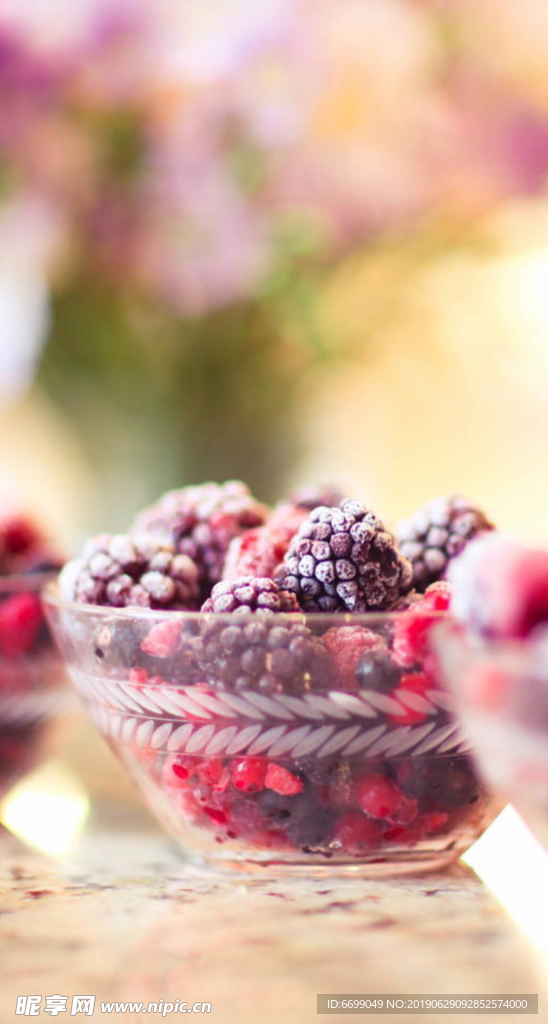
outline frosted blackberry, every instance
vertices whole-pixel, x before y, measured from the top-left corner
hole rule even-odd
[[[259,609],[266,609],[272,612],[297,612],[299,608],[295,595],[281,589],[271,578],[259,578],[251,576],[244,576],[231,580],[222,581],[215,585],[210,597],[202,606],[202,611],[219,613],[241,611],[255,611]]]
[[[402,592],[410,586],[412,573],[411,564],[398,551],[393,537],[374,514],[358,501],[346,500],[340,508],[317,507],[302,525],[288,548],[282,567],[276,578],[282,588],[294,592],[302,608],[307,611],[360,611],[389,609],[396,603]]]
[[[91,539],[85,546],[81,557],[73,560],[64,567],[59,579],[61,595],[68,600],[113,607],[140,607],[177,610],[197,609],[199,601],[198,568],[187,555],[177,553],[173,546],[150,537],[137,538],[126,535],[108,535],[104,534]]]
[[[201,665],[205,678],[217,688],[236,692],[254,690],[267,694],[279,692],[298,694],[311,690],[323,689],[329,685],[331,677],[329,655],[321,640],[313,635],[304,623],[303,616],[296,614],[276,614],[265,608],[247,613],[241,605],[230,620],[219,621],[206,616],[201,629]]]
[[[202,598],[207,597],[213,585],[221,579],[224,562],[228,547],[232,539],[265,522],[269,511],[253,497],[246,485],[238,481],[229,481],[223,484],[209,483],[168,492],[153,505],[138,516],[132,530],[137,534],[145,533],[161,537],[176,546],[179,553],[186,554],[194,560],[199,568]]]
[[[411,518],[401,523],[397,531],[397,538],[401,553],[412,562],[413,570],[413,585],[419,590],[424,590],[432,583],[445,578],[449,562],[463,550],[470,541],[481,534],[494,529],[493,525],[481,510],[462,497],[453,496],[434,500],[422,508]]]

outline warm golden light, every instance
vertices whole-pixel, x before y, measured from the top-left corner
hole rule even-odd
[[[44,853],[61,858],[70,851],[84,824],[89,812],[89,801],[86,791],[76,776],[62,764],[51,762],[25,778],[11,791],[0,806],[0,821],[11,832],[30,846]]]
[[[463,858],[493,893],[534,947],[541,958],[548,963],[548,854],[537,841],[513,807],[508,806]]]

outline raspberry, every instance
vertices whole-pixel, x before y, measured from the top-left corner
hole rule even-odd
[[[336,678],[340,688],[346,690],[356,690],[361,683],[361,679],[357,678],[358,666],[362,665],[364,655],[382,649],[387,650],[385,642],[379,635],[361,626],[340,626],[329,629],[323,636],[323,642],[331,657]]]
[[[140,645],[140,649],[144,652],[153,656],[165,658],[175,653],[181,641],[181,627],[180,622],[174,621],[165,621],[153,626],[149,633]]]
[[[301,779],[285,768],[273,762],[268,765],[265,780],[265,786],[282,796],[293,796],[299,793],[304,789],[304,785]]]
[[[24,574],[30,572],[55,570],[60,568],[60,559],[53,551],[42,533],[34,523],[20,513],[0,520],[0,575]]]
[[[431,583],[444,578],[450,561],[456,556],[476,537],[494,528],[482,511],[463,498],[456,496],[436,499],[418,511],[412,518],[401,523],[397,531],[397,538],[401,553],[412,562],[413,570],[413,585],[420,590],[424,590]]]
[[[246,758],[233,762],[231,769],[231,777],[232,783],[235,788],[247,793],[259,792],[265,788],[265,779],[267,772],[267,763],[264,759],[256,758]]]
[[[203,598],[207,597],[212,586],[221,579],[225,559],[229,545],[232,539],[265,522],[268,512],[265,506],[258,503],[244,484],[238,481],[229,481],[223,484],[209,483],[168,492],[153,505],[137,517],[132,532],[136,534],[144,533],[159,536],[176,546],[178,552],[189,556],[198,565]]]
[[[43,614],[39,596],[34,593],[21,593],[8,596],[0,605],[0,652],[9,657],[14,657],[30,651],[34,646],[43,625]]]
[[[304,611],[354,611],[389,609],[411,583],[412,566],[397,551],[394,539],[385,529],[381,521],[358,501],[346,500],[339,509],[321,506],[314,510],[300,528],[290,545],[277,579],[282,587],[295,592]]]
[[[407,797],[390,778],[379,775],[370,775],[356,785],[356,793],[357,801],[362,810],[372,818],[405,824],[409,823],[417,815],[417,801]]]
[[[210,758],[202,761],[196,766],[196,773],[201,781],[211,786],[215,792],[224,792],[230,783],[231,780],[230,771],[220,758]]]
[[[307,517],[307,512],[299,507],[289,506],[281,506],[274,510],[265,525],[248,531],[234,538],[230,543],[224,565],[223,579],[232,579],[239,576],[248,575],[263,577],[274,577],[276,571],[282,562],[292,539],[301,525]]]
[[[472,632],[483,636],[504,639],[519,639],[528,636],[535,627],[548,620],[548,552],[527,547],[500,534],[493,534],[473,542],[452,566],[450,577],[453,587],[452,613],[456,619]]]
[[[266,694],[276,692],[300,693],[310,690],[323,689],[330,684],[330,665],[328,652],[320,640],[305,626],[301,616],[294,613],[287,615],[273,614],[270,610],[260,609],[247,615],[240,608],[229,621],[214,621],[205,617],[201,629],[201,646],[200,659],[203,675],[217,688],[238,691],[256,689]]]
[[[344,850],[359,850],[365,848],[373,849],[379,845],[382,833],[380,827],[377,822],[358,811],[353,811],[342,815],[336,822],[332,838],[332,844]]]
[[[408,610],[401,613],[396,620],[394,630],[393,650],[395,659],[401,666],[409,668],[424,661],[430,653],[430,640],[429,635],[432,628],[439,619],[440,615],[447,611],[449,607],[451,592],[448,584],[442,582],[431,585],[424,594]]]
[[[246,576],[231,580],[222,581],[215,585],[210,596],[203,605],[201,611],[207,613],[229,613],[237,611],[255,611],[259,609],[264,609],[273,612],[298,612],[299,608],[295,595],[281,589],[271,578],[255,578],[251,576]]]
[[[197,608],[198,598],[198,571],[192,560],[186,555],[177,554],[174,548],[153,538],[132,538],[126,535],[98,535],[85,545],[82,556],[66,564],[59,578],[61,595],[66,599],[86,603],[116,607],[132,606],[181,610]]]

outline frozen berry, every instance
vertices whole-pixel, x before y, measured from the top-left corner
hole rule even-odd
[[[406,796],[393,780],[383,775],[370,775],[356,784],[356,795],[357,801],[363,812],[373,818],[406,824],[412,820],[417,815],[417,801]]]
[[[357,675],[365,655],[380,650],[387,650],[385,642],[379,635],[364,627],[347,625],[334,627],[326,631],[323,637],[323,642],[330,654],[337,684],[343,690],[356,690],[359,685],[363,685]]]
[[[158,536],[175,546],[178,552],[188,555],[198,565],[203,598],[207,597],[213,585],[221,579],[228,547],[233,538],[264,523],[268,514],[267,508],[256,501],[244,484],[238,481],[229,481],[223,484],[209,483],[168,492],[153,505],[138,516],[132,529],[135,534],[146,533]]]
[[[431,628],[439,621],[439,616],[446,612],[449,607],[451,596],[449,584],[441,582],[432,585],[427,590],[408,610],[397,616],[394,628],[393,650],[395,658],[400,665],[408,668],[423,662],[431,652],[430,641]]]
[[[331,682],[331,668],[328,653],[321,640],[312,633],[298,613],[276,614],[267,609],[246,612],[241,608],[234,613],[220,620],[206,615],[201,627],[200,658],[203,674],[216,688],[238,691],[255,690],[265,693],[285,692],[298,694],[311,690],[325,689]]]
[[[294,592],[303,608],[308,611],[350,611],[383,610],[391,607],[410,584],[412,570],[409,562],[398,553],[393,536],[385,530],[382,522],[359,502],[348,500],[343,503],[340,509],[320,506],[311,513],[292,541],[277,579],[283,588]]]
[[[260,577],[273,577],[283,560],[291,541],[308,514],[305,509],[295,506],[281,506],[273,511],[264,525],[247,531],[236,537],[230,542],[223,569],[223,579],[232,579],[246,574]]]
[[[367,653],[360,658],[357,668],[356,677],[359,688],[371,691],[388,694],[398,685],[401,675],[401,669],[393,659],[385,644],[381,644],[377,649]]]
[[[0,575],[15,575],[24,574],[40,571],[53,571],[61,567],[61,560],[37,525],[23,514],[13,514],[0,519]]]
[[[354,811],[341,815],[336,821],[332,836],[332,845],[345,851],[353,851],[367,849],[374,849],[379,845],[382,834],[378,822],[358,811]]]
[[[0,652],[10,658],[30,651],[34,646],[43,624],[43,614],[39,596],[35,593],[25,592],[11,595],[0,602]]]
[[[468,501],[458,496],[436,499],[418,511],[412,518],[401,523],[396,534],[401,552],[413,565],[413,586],[423,591],[430,583],[445,578],[450,561],[462,552],[469,542],[478,536],[494,528],[483,512]]]
[[[293,796],[301,792],[304,787],[302,780],[287,769],[278,764],[271,762],[268,766],[265,779],[265,786],[277,793],[284,796]]]
[[[282,589],[271,578],[258,578],[251,576],[245,576],[232,580],[222,581],[215,585],[210,596],[202,606],[202,612],[225,613],[231,613],[237,611],[254,611],[262,609],[274,612],[298,612],[299,608],[295,595]]]
[[[151,537],[133,538],[127,535],[98,535],[85,545],[82,556],[66,564],[59,578],[60,590],[63,597],[77,602],[118,607],[134,606],[161,609],[192,609],[197,607],[199,594],[197,567],[188,556],[176,553],[174,547]]]
[[[472,632],[487,637],[506,639],[524,638],[540,623],[548,621],[548,551],[530,548],[500,534],[492,534],[477,540],[453,563],[450,576],[453,587],[452,612],[455,618]]]
[[[252,757],[234,761],[231,767],[231,779],[232,783],[235,788],[247,793],[260,792],[265,786],[265,780],[267,772],[267,763],[264,759]]]

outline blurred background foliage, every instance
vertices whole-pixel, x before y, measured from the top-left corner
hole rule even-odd
[[[548,154],[548,9],[532,0],[433,0],[131,0],[3,0],[0,17],[0,393],[4,441],[0,445],[2,471],[32,503],[38,479],[43,510],[61,531],[124,526],[136,507],[166,487],[211,478],[244,477],[262,498],[271,499],[298,477],[341,475],[400,515],[437,490],[474,489],[475,497],[504,505],[509,524],[525,520],[533,533],[541,527],[522,495],[544,495],[534,473],[545,426],[548,260],[545,238]]]

